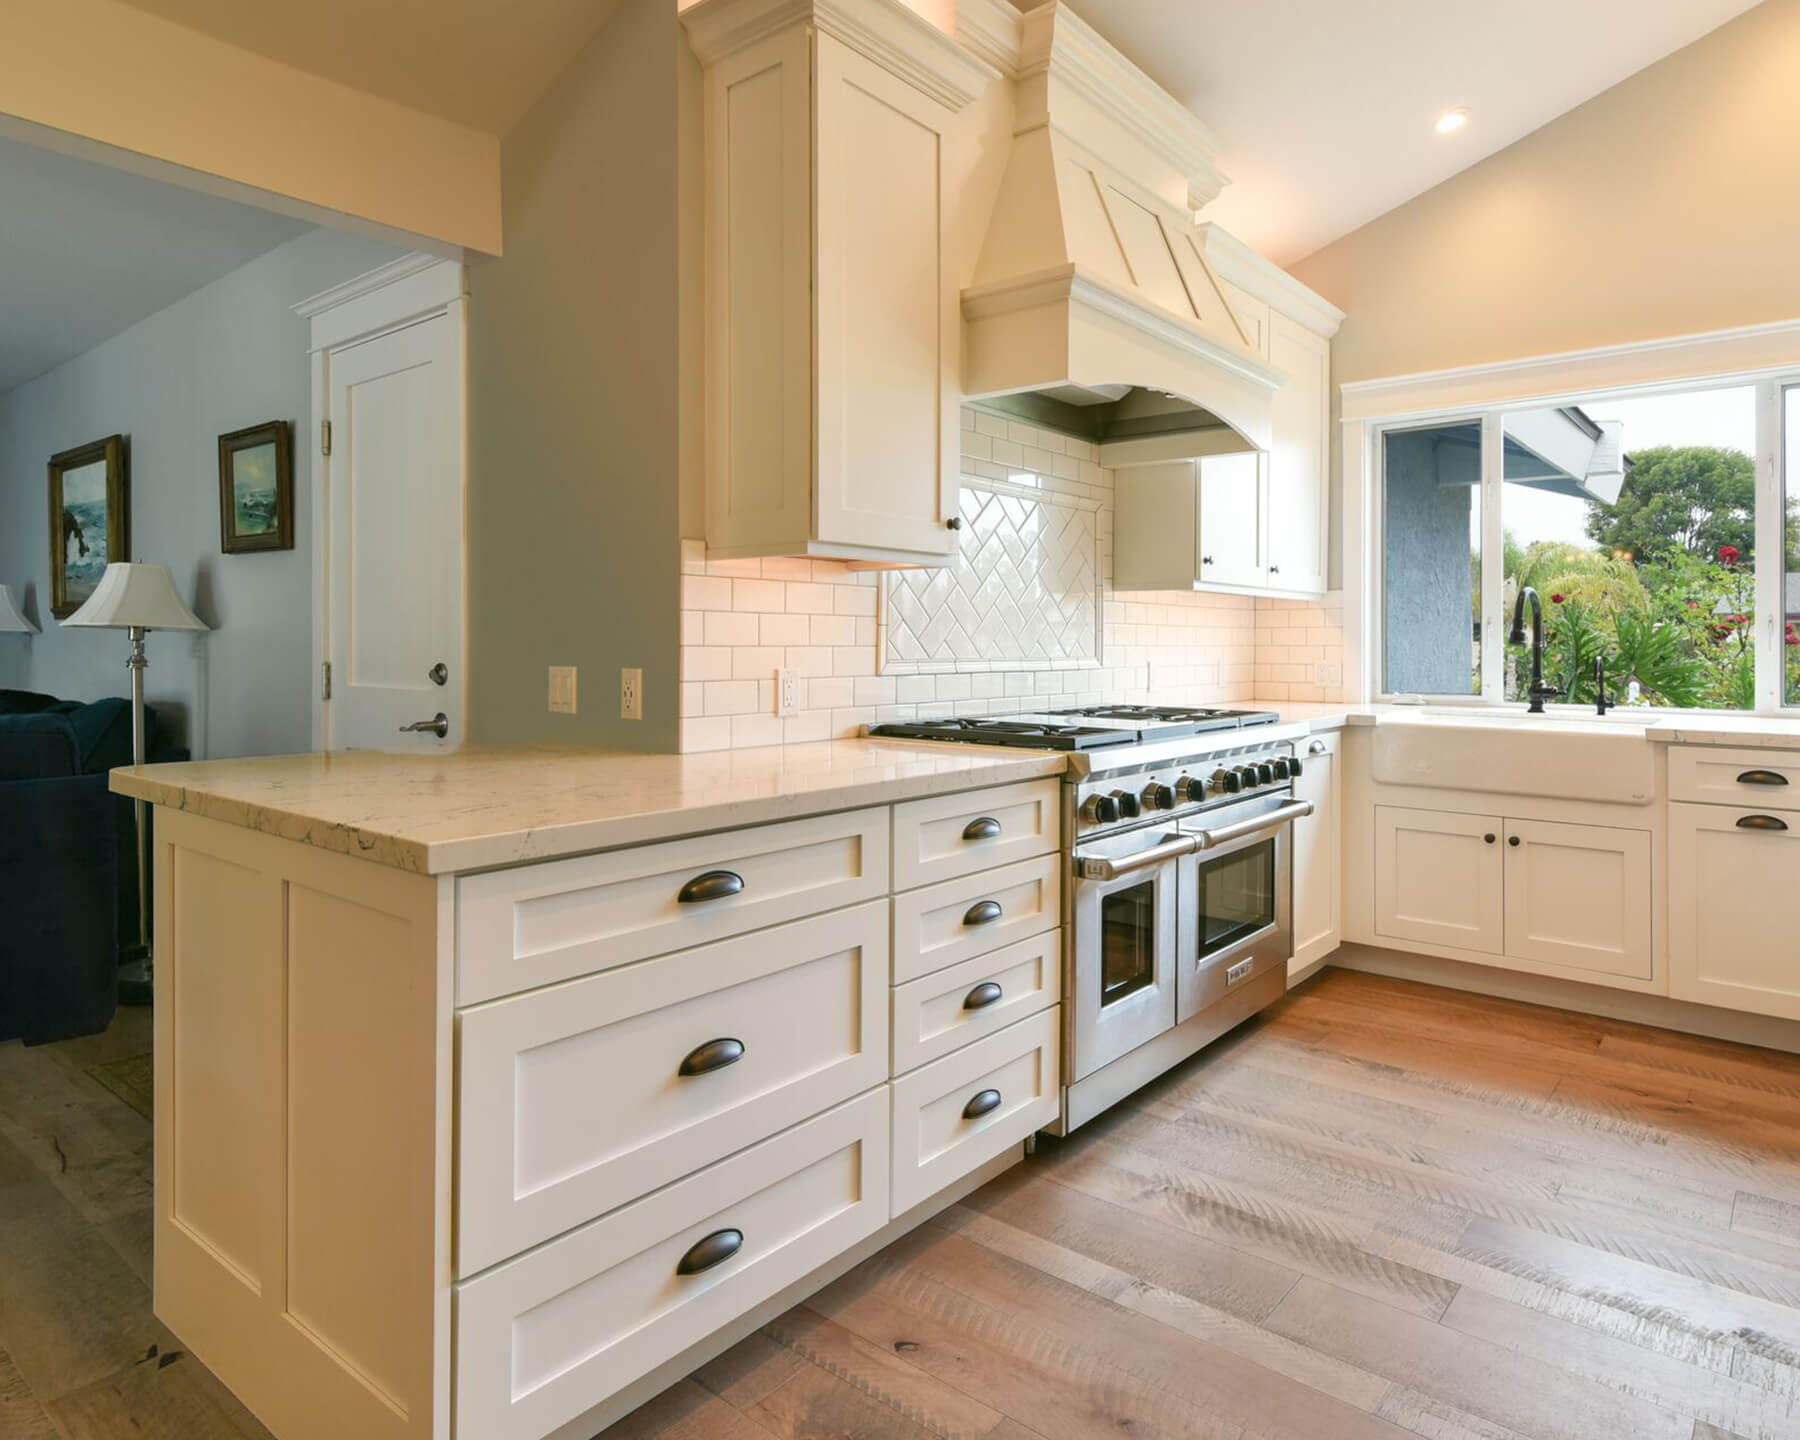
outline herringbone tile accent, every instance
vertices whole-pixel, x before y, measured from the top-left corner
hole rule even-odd
[[[1006,664],[1037,669],[1101,664],[1100,588],[1096,507],[1049,492],[1031,496],[983,486],[964,477],[961,493],[961,552],[951,565],[938,569],[892,572],[885,588],[884,669],[987,668]]]

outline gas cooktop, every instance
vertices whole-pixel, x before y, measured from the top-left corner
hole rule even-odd
[[[1028,748],[1082,751],[1177,738],[1188,735],[1276,723],[1279,717],[1274,712],[1253,712],[1214,708],[1167,707],[1120,704],[1082,707],[998,717],[972,717],[884,723],[870,727],[868,734],[879,737],[1007,745]]]

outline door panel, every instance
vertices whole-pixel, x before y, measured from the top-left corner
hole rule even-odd
[[[1241,585],[1264,585],[1266,578],[1262,505],[1264,457],[1254,452],[1204,457],[1199,462],[1199,577],[1202,582]]]
[[[1674,998],[1800,1020],[1800,951],[1794,942],[1800,924],[1800,817],[1710,805],[1672,803],[1669,807],[1669,917],[1670,991]],[[1779,830],[1761,823],[1775,819],[1789,828]]]
[[[332,453],[324,459],[329,543],[325,562],[331,694],[325,708],[327,749],[453,750],[463,735],[463,425],[459,322],[446,314],[332,351],[323,359],[332,425]],[[442,712],[449,723],[445,737],[400,728]],[[430,673],[441,662],[447,683],[436,684]]]
[[[1377,806],[1375,834],[1375,930],[1382,935],[1498,955],[1503,951],[1504,924],[1502,847],[1498,844],[1503,821],[1495,817]]]
[[[1506,821],[1506,953],[1513,957],[1646,980],[1652,979],[1650,833],[1596,826],[1510,820]]]
[[[1326,483],[1329,387],[1329,342],[1278,313],[1269,317],[1270,360],[1287,378],[1272,401],[1273,446],[1267,458],[1269,499],[1268,545],[1269,585],[1274,589],[1323,592],[1326,584]]]
[[[1340,938],[1340,864],[1338,798],[1339,783],[1334,748],[1337,736],[1314,736],[1304,747],[1302,773],[1294,786],[1295,798],[1312,802],[1314,813],[1293,823],[1294,858],[1293,902],[1294,908],[1294,964],[1304,965],[1336,948]]]

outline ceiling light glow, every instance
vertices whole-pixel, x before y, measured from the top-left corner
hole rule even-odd
[[[1435,123],[1435,130],[1442,135],[1452,134],[1462,129],[1468,124],[1470,116],[1467,107],[1457,107],[1442,114]]]

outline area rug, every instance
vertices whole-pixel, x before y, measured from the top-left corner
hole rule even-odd
[[[153,1118],[153,1058],[150,1051],[114,1061],[88,1067],[87,1074],[148,1120]]]

